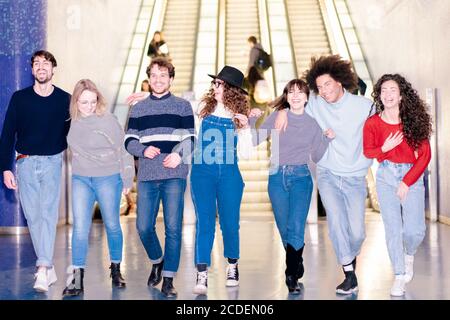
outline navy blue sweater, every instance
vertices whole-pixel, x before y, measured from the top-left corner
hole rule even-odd
[[[70,125],[70,116],[69,112],[70,98],[70,94],[55,86],[53,91],[47,98],[36,94],[32,86],[15,92],[10,101],[6,115],[0,141],[0,172],[7,170],[11,170],[13,166],[14,150],[14,145],[16,151],[22,154],[31,155],[52,155],[60,153],[67,148],[67,143],[66,138]]]

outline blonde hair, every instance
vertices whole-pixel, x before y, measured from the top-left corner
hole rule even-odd
[[[105,99],[95,84],[95,83],[88,79],[80,79],[75,86],[73,93],[71,97],[70,106],[70,115],[72,120],[77,120],[79,117],[79,112],[77,104],[78,99],[85,90],[93,92],[97,95],[97,103],[96,107],[95,114],[99,116],[105,114],[106,110],[106,103]]]

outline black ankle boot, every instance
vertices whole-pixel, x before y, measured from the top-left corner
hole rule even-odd
[[[150,276],[149,276],[147,284],[149,285],[147,286],[152,286],[154,287],[159,284],[162,279],[161,275],[163,267],[163,263],[164,261],[159,262],[161,263],[153,264]]]
[[[286,276],[286,284],[290,293],[296,294],[300,294],[300,287],[298,284],[298,279],[297,274],[299,265],[297,252],[289,243],[286,248],[286,265],[287,267],[285,272]]]
[[[177,296],[177,292],[174,287],[173,284],[173,278],[171,277],[164,277],[163,280],[161,291],[165,296],[169,298],[171,297],[175,297]]]
[[[70,283],[65,288],[63,292],[63,296],[77,296],[83,294],[84,290],[83,282],[84,276],[84,269],[82,268],[75,268],[70,276],[69,274],[69,279]]]
[[[304,246],[303,247],[296,251],[298,262],[297,278],[300,279],[303,277],[304,273],[304,271],[303,258],[302,258]]]
[[[288,275],[290,276],[286,276],[286,284],[288,288],[290,294],[300,294],[300,286],[299,286],[297,277],[293,275]]]
[[[124,288],[126,285],[126,283],[124,279],[121,274],[120,267],[120,263],[111,263],[110,267],[111,271],[110,277],[112,278],[112,285],[115,287],[120,288]]]

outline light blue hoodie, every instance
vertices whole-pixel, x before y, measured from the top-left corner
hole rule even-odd
[[[322,158],[318,163],[318,166],[330,170],[333,174],[341,176],[365,176],[373,160],[366,158],[363,154],[363,127],[365,122],[369,115],[372,103],[370,100],[362,96],[353,95],[344,90],[344,95],[335,103],[329,103],[319,96],[311,92],[306,108],[306,112],[315,119],[323,130],[330,128],[335,132],[336,138],[330,142],[328,149]]]

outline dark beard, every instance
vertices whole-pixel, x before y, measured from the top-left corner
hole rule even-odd
[[[35,75],[33,75],[36,82],[42,85],[45,84],[46,84],[51,81],[54,73],[52,72],[49,74],[47,74],[44,80],[39,80],[37,74]]]
[[[39,83],[40,84],[45,84],[49,82],[50,82],[51,79],[47,78],[43,80],[39,80],[39,79],[35,77],[35,81]]]

